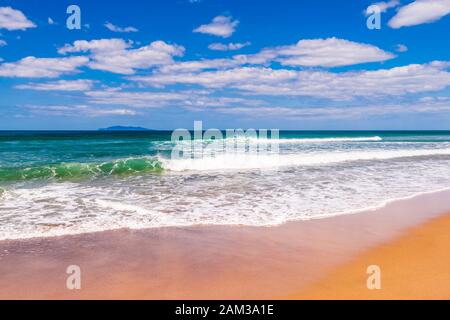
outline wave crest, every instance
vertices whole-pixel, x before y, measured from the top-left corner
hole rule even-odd
[[[18,167],[0,168],[0,181],[23,181],[37,179],[51,179],[70,180],[111,176],[136,175],[146,173],[159,173],[165,170],[178,172],[183,171],[211,171],[232,170],[265,169],[285,167],[325,165],[344,162],[359,161],[382,160],[431,156],[450,156],[450,149],[426,149],[424,150],[388,150],[354,151],[328,152],[306,152],[294,154],[276,154],[229,153],[197,158],[179,159],[173,159],[158,157],[147,157],[123,159],[100,163],[65,163],[45,165],[30,167]]]
[[[287,144],[292,143],[290,144],[303,143],[317,143],[340,142],[374,142],[384,140],[378,136],[372,136],[370,137],[347,137],[325,138],[284,138],[274,139],[266,138],[268,139],[262,138],[250,138],[249,140],[256,142],[263,143],[272,143]]]
[[[161,159],[164,169],[175,171],[209,171],[232,170],[261,169],[266,169],[282,167],[325,165],[329,164],[354,161],[382,160],[431,156],[440,156],[450,155],[450,149],[430,149],[426,150],[394,150],[372,151],[321,152],[313,153],[283,154],[259,155],[245,153],[239,154],[224,154],[213,157],[206,157],[194,159],[177,159],[171,160],[165,159]]]
[[[129,175],[137,173],[152,172],[158,172],[162,170],[161,164],[157,159],[151,158],[130,158],[101,163],[66,163],[27,167],[18,167],[0,168],[0,181],[21,181],[37,179],[60,179],[64,180],[106,176],[115,175]]]

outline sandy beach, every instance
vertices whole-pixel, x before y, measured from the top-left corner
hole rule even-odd
[[[323,279],[306,290],[290,298],[297,299],[446,299],[450,299],[450,233],[450,214],[444,216],[410,230],[396,240],[389,242],[358,256],[353,260],[329,274]],[[367,275],[361,271],[371,264],[379,265],[381,272],[381,288],[377,290],[368,290],[366,285]]]
[[[393,203],[376,211],[305,221],[296,221],[273,227],[217,226],[201,226],[181,228],[162,228],[142,230],[120,230],[51,238],[5,241],[0,242],[0,299],[259,299],[386,298],[449,298],[450,289],[450,255],[449,240],[450,215],[443,215],[447,206],[448,192],[440,192]],[[366,267],[373,264],[380,265],[382,272],[382,290],[374,292],[366,288]],[[81,269],[82,290],[67,290],[66,285],[68,265],[78,265]]]

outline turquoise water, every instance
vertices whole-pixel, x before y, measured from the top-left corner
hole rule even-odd
[[[163,170],[162,164],[158,161],[158,157],[166,158],[170,157],[171,143],[171,132],[167,131],[157,132],[15,132],[0,132],[0,182],[20,180],[59,178],[63,179],[92,176],[115,175],[139,173]],[[324,139],[361,139],[368,138],[368,142],[383,142],[380,147],[389,142],[416,143],[450,142],[450,131],[428,132],[397,132],[393,131],[377,132],[361,131],[283,131],[279,135],[280,139]],[[334,146],[314,144],[314,148],[318,149]],[[380,137],[379,141],[373,137]]]
[[[382,205],[389,201],[421,193],[450,187],[450,131],[347,131],[281,131],[278,140],[268,140],[277,146],[276,152],[256,156],[245,152],[233,153],[221,149],[213,154],[200,157],[188,155],[180,160],[171,157],[173,148],[179,144],[170,141],[172,132],[0,132],[0,239],[10,239],[69,234],[123,228],[142,228],[199,224],[223,224],[274,225],[294,219],[308,219],[352,212]],[[262,139],[238,140],[247,147],[261,143]],[[211,145],[211,141],[204,141],[203,146]]]

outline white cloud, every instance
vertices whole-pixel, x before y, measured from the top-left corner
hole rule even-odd
[[[130,77],[131,80],[147,83],[151,85],[167,85],[180,83],[200,85],[209,88],[223,88],[230,87],[234,88],[251,83],[266,84],[277,83],[295,79],[297,76],[297,72],[293,70],[275,70],[270,68],[252,67],[241,67],[227,70],[210,71],[197,73],[181,73],[157,74],[149,76],[135,77]]]
[[[111,108],[103,109],[95,108],[85,105],[27,105],[22,107],[29,111],[33,114],[40,115],[54,116],[75,117],[86,116],[90,117],[107,116],[112,116],[116,115],[121,116],[133,116],[139,114],[135,110],[127,109],[115,108]]]
[[[0,39],[0,47],[8,45],[6,44],[8,43],[4,40]]]
[[[95,81],[84,79],[80,79],[78,80],[61,80],[52,82],[42,83],[33,83],[18,85],[14,88],[23,89],[43,91],[86,91],[91,89]]]
[[[89,41],[83,40],[79,40],[75,41],[72,45],[68,44],[58,50],[58,53],[63,54],[79,52],[86,52],[91,51],[96,54],[111,52],[115,52],[114,53],[123,51],[132,46],[132,42],[127,42],[122,39],[100,39],[98,40],[93,40]]]
[[[231,97],[211,97],[208,91],[190,91],[166,92],[144,91],[125,91],[113,89],[98,91],[89,91],[84,94],[89,98],[89,103],[107,105],[121,105],[139,108],[157,108],[170,106],[171,107],[197,108],[212,107],[220,107],[232,105],[238,103],[242,105],[260,105],[264,102],[254,99]]]
[[[193,32],[213,35],[221,37],[226,38],[230,37],[235,31],[236,28],[240,22],[237,20],[232,21],[232,17],[226,16],[218,16],[213,19],[211,23],[202,25],[197,28],[193,30]]]
[[[340,107],[316,107],[310,106],[292,107],[274,106],[272,107],[258,107],[260,108],[248,107],[218,108],[214,110],[220,113],[241,116],[246,116],[252,118],[280,119],[289,120],[309,119],[313,118],[317,119],[324,118],[328,119],[345,118],[354,118],[366,114],[370,108],[368,107],[355,107],[349,108],[344,106]]]
[[[50,17],[48,17],[48,21],[47,19],[49,25],[51,25],[55,24],[55,21]]]
[[[129,109],[120,109],[115,108],[117,109],[93,109],[88,111],[87,114],[91,116],[109,116],[113,115],[128,116],[132,116],[140,114],[137,111]]]
[[[32,21],[28,20],[26,16],[20,11],[9,7],[0,7],[0,29],[4,28],[8,30],[24,30],[28,28],[35,28],[36,26]]]
[[[423,103],[427,103],[444,102],[450,102],[450,97],[444,96],[427,96],[419,99],[419,102]],[[449,106],[450,108],[450,105]]]
[[[226,44],[220,43],[213,43],[208,46],[208,48],[211,50],[222,51],[231,51],[238,50],[245,47],[250,45],[252,43],[248,42],[244,42],[246,43],[230,43]]]
[[[447,70],[450,66],[449,62],[436,62],[425,64],[413,64],[405,66],[371,71],[356,71],[335,73],[324,71],[302,70],[303,71],[254,67],[240,67],[227,70],[220,70],[200,72],[180,73],[157,73],[149,76],[131,77],[129,79],[153,86],[160,86],[178,84],[198,85],[208,88],[230,88],[244,92],[259,95],[284,96],[307,96],[319,98],[325,98],[339,101],[353,99],[357,97],[376,98],[391,96],[401,96],[406,94],[437,91],[450,87],[450,74]]]
[[[397,44],[395,50],[398,52],[406,52],[408,51],[408,47],[407,46],[402,44]]]
[[[138,32],[138,29],[134,27],[131,26],[127,27],[120,27],[113,24],[109,22],[106,22],[104,25],[106,28],[113,32],[126,33],[134,32]]]
[[[354,119],[371,117],[376,116],[418,113],[422,114],[426,113],[429,114],[446,113],[450,112],[450,106],[447,99],[445,100],[419,101],[414,103],[380,104],[349,106],[345,105],[329,107],[319,107],[309,106],[287,107],[280,106],[264,107],[242,107],[220,108],[214,110],[220,113],[251,117],[250,118],[282,119],[287,120],[314,119]]]
[[[163,41],[155,41],[146,46],[132,49],[132,42],[127,42],[122,39],[101,39],[91,41],[81,40],[75,41],[72,46],[67,44],[58,50],[59,54],[64,54],[76,52],[89,52],[91,60],[88,66],[92,69],[102,70],[120,74],[134,74],[136,69],[143,69],[173,63],[173,57],[184,55],[184,48],[180,46],[167,44]]]
[[[188,98],[188,95],[177,92],[129,92],[131,91],[126,92],[119,90],[99,90],[95,91],[89,91],[85,93],[88,98],[90,103],[96,104],[115,105],[125,105],[135,107],[158,107],[165,106],[177,101],[181,101]]]
[[[375,6],[381,11],[379,12],[386,12],[387,10],[398,6],[401,3],[397,0],[390,0],[392,1],[384,2],[385,1],[374,3],[368,7],[367,8],[365,11],[366,16],[370,15],[374,13],[374,10],[373,10]]]
[[[424,92],[438,91],[450,86],[450,73],[446,70],[449,65],[444,63],[436,62],[426,64],[414,64],[400,67],[370,71],[336,73],[311,71],[302,71],[298,72],[298,78],[293,81],[281,83],[274,83],[270,86],[264,84],[254,83],[245,84],[241,85],[241,90],[248,90],[257,93],[276,95],[285,95],[321,97],[336,100],[349,100],[359,97],[379,99],[388,96],[402,96],[408,94]]]
[[[0,64],[0,77],[13,77],[36,78],[54,78],[64,74],[73,73],[77,72],[77,68],[86,65],[90,59],[86,57],[77,56],[64,58],[38,58],[30,56],[16,62]]]
[[[417,0],[409,4],[400,8],[397,13],[388,23],[389,26],[393,28],[399,28],[407,26],[412,26],[426,23],[430,23],[438,20],[450,13],[450,0]]]
[[[263,49],[259,53],[247,55],[236,55],[232,58],[220,59],[207,59],[194,61],[174,62],[173,57],[184,55],[184,48],[176,45],[170,45],[162,41],[155,41],[149,45],[134,49],[132,48],[133,42],[120,39],[104,39],[88,41],[84,40],[75,41],[72,45],[67,44],[57,51],[61,54],[80,52],[89,52],[90,61],[89,68],[103,70],[121,74],[131,75],[135,73],[136,69],[146,69],[152,67],[159,67],[159,71],[163,73],[180,72],[194,72],[209,69],[224,69],[251,64],[255,65],[262,64],[266,65],[275,62],[290,66],[313,66],[331,67],[344,66],[363,63],[385,61],[396,56],[372,45],[334,38],[327,39],[300,40],[297,44]],[[247,44],[231,44],[225,45],[227,49],[236,49]],[[214,49],[226,49],[221,46]]]
[[[393,54],[384,51],[374,46],[333,38],[326,39],[302,40],[294,45],[282,46],[264,49],[258,53],[245,55],[236,55],[231,58],[217,59],[209,59],[179,62],[162,66],[158,71],[162,73],[185,73],[211,69],[227,69],[240,66],[249,65],[269,65],[274,61],[279,62],[284,65],[297,66],[339,66],[370,62],[383,61],[395,57]]]
[[[308,66],[335,67],[352,65],[373,62],[382,62],[396,57],[392,54],[372,45],[350,41],[333,37],[333,38],[322,39],[300,40],[297,44],[264,49],[257,54],[236,56],[237,59],[253,64],[264,64],[274,60],[279,62],[283,65],[292,66]]]
[[[240,61],[232,59],[204,59],[206,60],[185,61],[172,64],[164,65],[157,70],[162,73],[175,73],[184,72],[182,73],[200,71],[210,69],[224,69],[234,67],[241,65]]]

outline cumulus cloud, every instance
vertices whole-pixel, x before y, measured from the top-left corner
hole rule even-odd
[[[155,74],[150,76],[130,77],[131,80],[137,81],[153,85],[167,85],[180,83],[187,84],[194,84],[203,86],[209,88],[220,88],[231,87],[233,88],[252,83],[266,84],[281,82],[294,79],[297,77],[297,72],[292,70],[275,70],[270,68],[252,67],[240,67],[227,70],[209,71],[197,73],[181,73]]]
[[[400,8],[397,13],[388,23],[389,26],[396,29],[398,28],[417,25],[434,22],[449,14],[450,12],[450,0],[417,0],[409,4]]]
[[[94,81],[85,79],[80,79],[76,80],[62,80],[44,83],[30,83],[16,86],[15,88],[19,89],[23,89],[43,91],[83,91],[90,90],[94,83]]]
[[[275,96],[305,96],[338,100],[350,100],[357,97],[376,98],[388,96],[398,96],[415,93],[438,91],[450,86],[450,72],[446,71],[450,67],[450,63],[438,61],[426,64],[413,64],[405,66],[371,71],[358,71],[334,73],[326,71],[273,69],[265,67],[238,67],[233,69],[182,73],[159,73],[148,76],[130,77],[130,79],[152,86],[164,86],[178,84],[196,85],[208,88],[230,88],[251,94]]]
[[[226,38],[230,37],[235,31],[236,27],[238,26],[239,22],[238,20],[233,20],[232,17],[226,16],[218,16],[213,19],[211,23],[202,25],[192,31],[198,33],[208,34],[221,37]]]
[[[374,3],[368,7],[367,8],[365,11],[366,16],[368,16],[374,13],[375,12],[374,8],[376,7],[381,12],[385,12],[389,9],[397,7],[401,3],[397,0],[390,0],[392,1],[383,2],[385,1]]]
[[[21,11],[14,9],[10,7],[0,7],[0,29],[15,30],[24,30],[28,28],[34,28],[37,26],[33,22],[28,19]]]
[[[250,45],[252,43],[248,42],[244,42],[246,43],[230,43],[226,44],[220,43],[213,43],[208,46],[208,48],[211,50],[222,51],[233,51],[238,50],[245,47]]]
[[[180,46],[167,44],[163,41],[154,41],[148,45],[133,49],[130,41],[127,42],[122,39],[101,39],[92,41],[80,40],[76,41],[71,45],[67,44],[57,51],[61,54],[65,54],[77,52],[90,52],[89,56],[91,60],[88,66],[92,69],[107,71],[120,74],[134,74],[137,69],[143,69],[173,63],[173,57],[184,55],[184,48]]]
[[[75,73],[79,67],[86,65],[89,60],[87,57],[78,56],[61,58],[38,58],[30,56],[16,62],[8,63],[0,63],[0,77],[12,77],[35,78],[56,78],[63,74]]]
[[[395,57],[393,54],[384,51],[374,46],[335,38],[327,39],[303,40],[294,45],[266,48],[255,54],[241,55],[236,55],[231,58],[217,59],[208,59],[178,62],[160,67],[158,71],[162,73],[180,73],[197,72],[202,70],[221,69],[227,69],[247,65],[269,65],[273,62],[278,62],[284,65],[295,66],[309,66],[313,67],[317,66],[330,67],[340,66],[371,62],[382,61]]]
[[[327,67],[333,67],[346,66],[371,62],[382,62],[396,57],[392,54],[372,45],[350,41],[333,37],[333,38],[322,39],[300,40],[297,44],[263,49],[261,52],[253,55],[247,55],[237,56],[237,58],[249,63],[258,64],[263,64],[274,60],[279,62],[283,65],[292,66],[307,66],[312,67],[316,66]]]
[[[48,17],[47,21],[49,25],[51,25],[55,24],[55,21],[50,17]]]
[[[107,52],[120,52],[125,50],[130,47],[131,47],[132,43],[131,42],[127,42],[122,39],[101,39],[97,40],[93,40],[89,41],[83,40],[78,40],[72,44],[65,44],[62,48],[58,49],[58,53],[63,54],[79,52],[86,52],[91,51],[96,54]]]
[[[131,26],[127,27],[120,27],[113,24],[109,22],[106,22],[104,25],[106,28],[113,32],[123,33],[138,32],[138,29],[134,27]]]
[[[183,56],[184,48],[180,46],[168,44],[162,41],[155,41],[149,45],[134,49],[132,42],[121,39],[104,39],[88,41],[79,39],[72,44],[67,44],[58,50],[59,54],[64,54],[84,52],[89,54],[91,60],[89,64],[90,68],[128,75],[134,74],[137,69],[146,69],[152,67],[158,67],[160,72],[164,73],[177,72],[192,72],[210,69],[223,69],[246,65],[266,65],[276,61],[286,66],[331,67],[346,66],[356,64],[372,62],[379,62],[394,58],[393,54],[372,45],[334,38],[322,39],[300,40],[297,44],[267,48],[255,54],[241,55],[236,55],[231,58],[217,59],[207,59],[192,61],[175,62],[172,58]],[[227,45],[217,44],[214,49],[234,50],[248,44],[240,44],[232,43]]]

